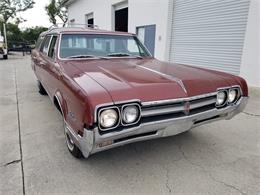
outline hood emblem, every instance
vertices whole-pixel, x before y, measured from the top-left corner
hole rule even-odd
[[[190,102],[185,102],[184,107],[184,111],[185,115],[189,115],[190,111]]]

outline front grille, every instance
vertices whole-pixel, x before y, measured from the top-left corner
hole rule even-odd
[[[188,116],[203,112],[210,110],[215,109],[216,99],[216,94],[208,94],[210,95],[206,95],[188,98],[180,99],[170,101],[163,101],[143,103],[142,106],[142,122],[146,122],[164,120],[168,119],[181,117]]]
[[[105,131],[98,130],[101,135],[113,132],[119,132],[131,128],[140,126],[140,124],[144,123],[160,121],[170,119],[178,118],[188,116],[207,111],[211,110],[216,108],[215,104],[216,104],[217,93],[213,93],[209,94],[203,95],[187,98],[183,98],[179,99],[168,100],[149,102],[142,102],[144,103],[134,102],[141,105],[141,118],[139,122],[135,124],[127,126],[123,126],[121,123],[115,128]],[[120,111],[124,104],[119,104],[115,106],[117,106]],[[187,103],[189,103],[189,109],[187,109]]]

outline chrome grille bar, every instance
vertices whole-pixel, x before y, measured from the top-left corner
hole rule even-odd
[[[181,113],[185,113],[187,116],[187,111],[186,104],[188,101],[189,105],[189,111],[201,111],[198,109],[203,108],[203,110],[208,109],[213,109],[215,108],[216,98],[216,93],[212,93],[210,94],[206,94],[204,95],[187,98],[170,100],[166,100],[153,102],[146,102],[142,103],[142,117],[163,116],[163,115]]]
[[[193,104],[192,102],[190,107],[191,111],[193,109],[199,108],[205,106],[213,104],[217,103],[216,102],[216,98],[215,97],[213,98],[208,100]]]
[[[184,98],[171,99],[167,100],[152,101],[148,102],[142,102],[142,106],[148,106],[159,105],[163,105],[173,103],[175,103],[182,102],[187,101],[185,102],[190,101],[201,99],[208,97],[215,96],[217,95],[217,92],[212,92],[214,93],[211,93],[195,96]]]
[[[173,113],[182,112],[184,110],[184,106],[183,105],[181,106],[176,106],[164,108],[150,109],[145,109],[143,110],[141,115],[143,116],[141,117],[146,117],[158,115],[168,114]]]

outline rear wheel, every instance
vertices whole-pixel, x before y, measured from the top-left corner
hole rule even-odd
[[[70,133],[68,128],[65,122],[64,123],[64,131],[66,143],[68,149],[71,154],[76,158],[82,158],[83,156],[81,151],[75,144],[72,138],[72,137],[71,133]]]
[[[7,60],[8,59],[8,55],[6,53],[4,56],[3,54],[3,59]]]
[[[40,82],[40,81],[37,82],[38,88],[38,92],[42,95],[47,95],[47,92],[46,91]]]

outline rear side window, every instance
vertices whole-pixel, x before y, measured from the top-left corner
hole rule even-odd
[[[54,59],[55,57],[55,48],[57,40],[57,36],[53,36],[50,44],[49,49],[48,55],[49,57]]]
[[[51,36],[46,36],[42,44],[41,43],[41,47],[40,51],[46,55],[48,54],[48,50],[51,38]]]
[[[38,51],[39,50],[44,39],[44,37],[42,36],[40,36],[37,41],[35,47]]]

